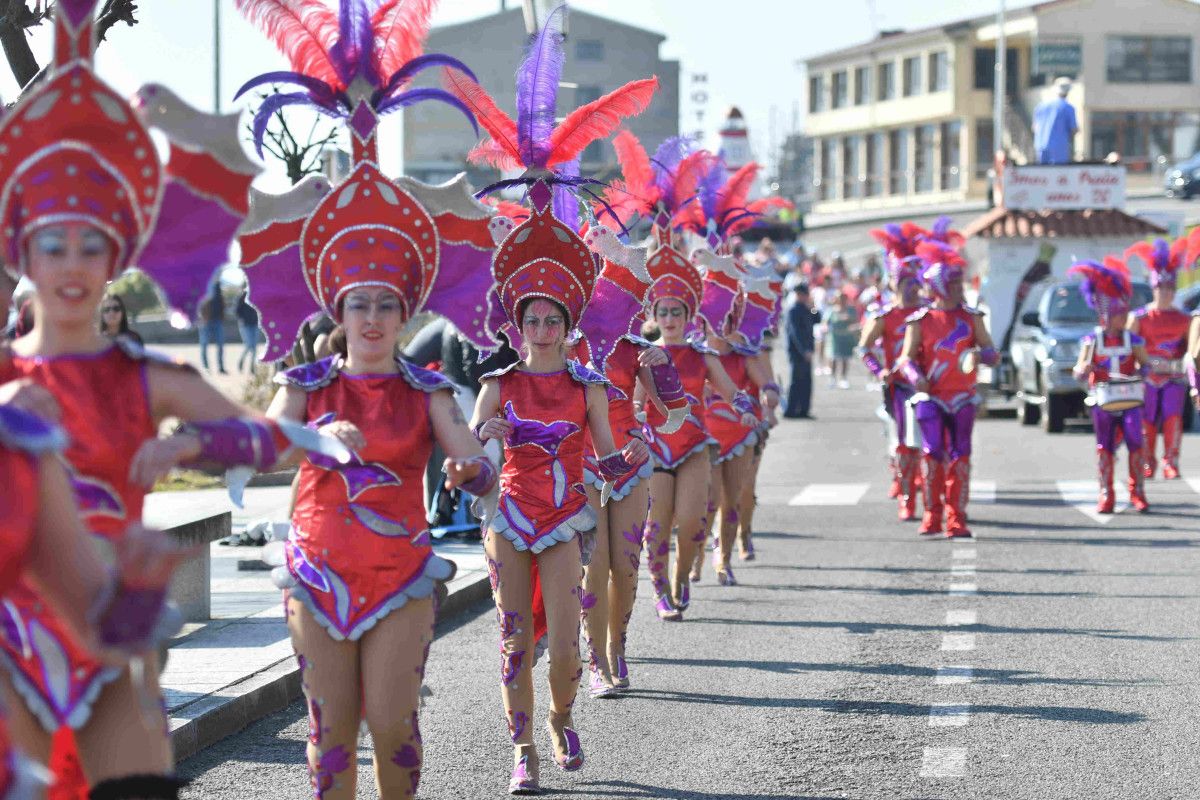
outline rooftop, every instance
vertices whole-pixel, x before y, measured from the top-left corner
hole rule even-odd
[[[972,221],[961,231],[965,237],[1038,239],[1047,238],[1142,238],[1166,233],[1165,229],[1140,218],[1115,209],[1102,209],[1039,211],[1013,211],[998,206]]]

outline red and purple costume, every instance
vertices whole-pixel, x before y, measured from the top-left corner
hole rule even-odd
[[[703,401],[708,372],[706,357],[716,352],[697,340],[688,343],[676,345],[660,345],[668,352],[676,369],[690,408],[688,415],[681,427],[673,433],[661,433],[656,430],[666,422],[666,416],[653,404],[647,404],[646,421],[643,430],[647,444],[657,463],[657,469],[672,471],[694,454],[706,450],[710,444],[716,443],[706,428]]]
[[[710,436],[715,440],[714,463],[720,463],[740,456],[749,448],[753,448],[759,439],[758,426],[748,427],[741,423],[741,414],[728,401],[711,391],[707,396],[704,421]],[[735,349],[730,352],[719,356],[722,365],[734,384],[752,398],[758,397],[758,390],[751,380],[747,366],[747,355]],[[755,416],[761,421],[762,411],[760,404],[754,402]]]
[[[1123,438],[1129,453],[1129,487],[1132,495],[1142,495],[1144,475],[1141,455],[1144,444],[1143,407],[1139,406],[1120,412],[1109,412],[1092,403],[1091,412],[1097,446],[1102,499],[1111,498],[1113,490],[1115,453]],[[1092,347],[1092,371],[1089,376],[1089,387],[1093,389],[1099,384],[1109,382],[1115,374],[1127,378],[1141,374],[1133,353],[1133,347],[1144,345],[1144,339],[1127,331],[1115,336],[1105,334],[1101,328],[1081,338],[1081,346]]]
[[[437,582],[450,579],[455,566],[433,553],[426,523],[422,478],[434,443],[429,414],[429,397],[437,391],[453,391],[453,385],[441,375],[397,360],[398,374],[354,375],[343,373],[337,356],[282,372],[277,381],[306,392],[306,421],[314,427],[342,419],[353,421],[368,442],[347,465],[313,453],[301,465],[291,529],[286,547],[287,565],[276,570],[276,584],[304,603],[334,640],[356,640],[391,611],[432,593]]]
[[[642,350],[656,345],[640,337],[628,333],[618,341],[605,363],[604,375],[610,384],[607,388],[610,425],[616,450],[622,450],[632,438],[643,438],[644,434],[635,412],[633,397],[640,369],[639,356]],[[613,484],[610,499],[618,501],[629,495],[633,488],[652,474],[653,462],[649,460],[617,479]],[[584,481],[601,491],[606,480],[598,468],[597,457],[591,443],[590,432],[585,431]]]

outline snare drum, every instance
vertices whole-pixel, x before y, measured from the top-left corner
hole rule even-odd
[[[1144,381],[1139,378],[1122,380],[1115,380],[1095,384],[1093,392],[1093,404],[1110,413],[1119,413],[1144,405]]]

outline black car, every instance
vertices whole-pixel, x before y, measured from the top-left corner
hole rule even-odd
[[[1167,197],[1187,200],[1200,193],[1200,153],[1185,161],[1178,163],[1166,171],[1164,178],[1164,190]]]

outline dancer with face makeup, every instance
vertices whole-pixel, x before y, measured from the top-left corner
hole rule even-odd
[[[936,241],[918,243],[916,253],[924,267],[922,280],[933,298],[933,304],[909,317],[899,369],[916,392],[908,403],[920,431],[925,515],[918,532],[923,535],[942,533],[944,512],[946,538],[971,538],[965,506],[969,495],[970,463],[974,418],[979,400],[976,385],[976,364],[994,365],[1000,360],[978,311],[963,304],[964,259],[954,248]]]
[[[1159,238],[1153,242],[1140,242],[1127,249],[1125,256],[1139,256],[1149,271],[1153,295],[1152,303],[1133,312],[1128,321],[1129,332],[1143,337],[1148,357],[1143,412],[1143,476],[1147,479],[1154,478],[1157,469],[1156,442],[1160,432],[1163,439],[1163,479],[1179,479],[1179,459],[1183,428],[1183,413],[1188,391],[1185,357],[1190,320],[1187,314],[1174,306],[1178,272],[1196,261],[1187,237],[1181,237],[1172,243]]]
[[[646,109],[657,87],[657,79],[638,80],[574,111],[555,126],[556,93],[564,60],[562,22],[564,7],[552,10],[517,73],[517,120],[506,116],[477,84],[446,72],[447,87],[474,113],[491,138],[473,151],[473,157],[507,169],[526,169],[522,177],[484,188],[482,196],[504,186],[527,185],[530,216],[519,225],[500,217],[492,223],[498,245],[491,265],[497,288],[489,300],[497,329],[522,352],[522,361],[484,377],[472,424],[479,438],[503,441],[505,453],[498,500],[487,516],[485,543],[501,634],[501,690],[515,757],[509,788],[514,795],[539,792],[539,767],[533,740],[533,569],[535,562],[546,616],[551,706],[547,724],[557,767],[570,772],[582,768],[585,755],[571,715],[581,673],[578,649],[582,567],[592,552],[596,515],[583,488],[583,430],[589,430],[600,475],[614,484],[648,457],[644,443],[632,437],[617,451],[609,421],[606,378],[565,356],[566,333],[580,324],[596,282],[598,262],[578,234],[573,189],[587,180],[573,176],[578,157],[590,142],[611,134],[621,119]]]
[[[373,738],[375,787],[381,798],[408,798],[417,795],[423,759],[418,703],[435,621],[435,589],[453,576],[455,565],[432,552],[422,481],[435,442],[445,454],[445,485],[482,497],[492,489],[497,475],[454,400],[455,386],[440,374],[411,365],[395,355],[406,323],[422,311],[442,312],[478,347],[494,348],[475,311],[490,287],[489,209],[471,199],[463,178],[437,188],[382,175],[377,164],[377,118],[394,108],[431,96],[466,111],[445,92],[408,94],[410,76],[433,64],[471,75],[465,64],[435,53],[418,60],[431,3],[401,15],[396,9],[375,17],[363,48],[355,22],[371,19],[362,0],[343,0],[340,13],[313,6],[310,19],[338,27],[340,39],[320,60],[297,63],[310,104],[323,109],[330,98],[348,121],[353,168],[333,190],[320,178],[309,179],[282,196],[254,195],[255,216],[246,223],[240,241],[252,299],[272,335],[263,360],[278,360],[290,350],[303,320],[320,310],[339,323],[331,338],[335,355],[283,372],[268,416],[299,421],[341,441],[354,453],[348,464],[312,455],[300,464],[291,529],[273,578],[284,591],[289,629],[309,710],[308,767],[315,797],[331,800],[356,797],[358,732],[363,719]],[[285,27],[288,11],[274,4],[241,2],[243,12],[267,32]],[[273,109],[264,104],[254,125],[260,136]],[[279,78],[271,73],[248,81],[242,92]],[[334,64],[335,72],[327,76],[312,64]]]
[[[0,382],[16,380],[22,390],[38,385],[52,398],[72,442],[64,454],[85,528],[116,545],[139,522],[145,492],[170,468],[183,464],[215,468],[266,468],[293,445],[285,428],[246,414],[190,369],[150,353],[127,339],[110,340],[97,330],[95,319],[107,282],[127,266],[136,265],[158,283],[172,309],[183,314],[195,305],[213,270],[224,261],[227,247],[247,209],[246,191],[257,170],[240,151],[237,116],[215,118],[190,110],[162,86],[144,86],[131,106],[98,79],[91,68],[94,1],[70,0],[55,5],[55,58],[51,73],[2,120],[0,138],[7,156],[0,164],[0,214],[11,223],[0,232],[4,263],[15,265],[35,285],[35,330],[14,344],[11,359],[0,365]],[[42,758],[56,735],[54,768],[62,791],[76,791],[81,778],[71,776],[75,740],[85,774],[95,793],[104,797],[173,798],[178,792],[164,712],[145,713],[146,705],[160,707],[156,659],[147,654],[141,678],[92,658],[57,617],[41,603],[35,587],[23,583],[7,595],[12,631],[38,625],[42,631],[33,646],[4,637],[0,642],[7,680],[24,702],[9,709],[31,755]],[[172,148],[168,166],[160,162],[149,128],[160,130]],[[158,421],[168,417],[180,418],[185,424],[174,436],[156,439]]]
[[[1097,510],[1101,514],[1113,514],[1115,502],[1113,485],[1115,456],[1123,436],[1128,452],[1128,464],[1130,502],[1138,512],[1147,512],[1149,505],[1144,493],[1143,430],[1143,408],[1141,402],[1119,409],[1106,405],[1105,389],[1111,385],[1137,380],[1149,360],[1144,338],[1126,329],[1132,288],[1128,268],[1120,259],[1110,256],[1102,263],[1090,261],[1075,263],[1068,272],[1083,277],[1081,288],[1085,301],[1096,311],[1099,323],[1095,331],[1083,338],[1074,374],[1079,380],[1087,379],[1091,392],[1089,397],[1096,440],[1100,489]]]

